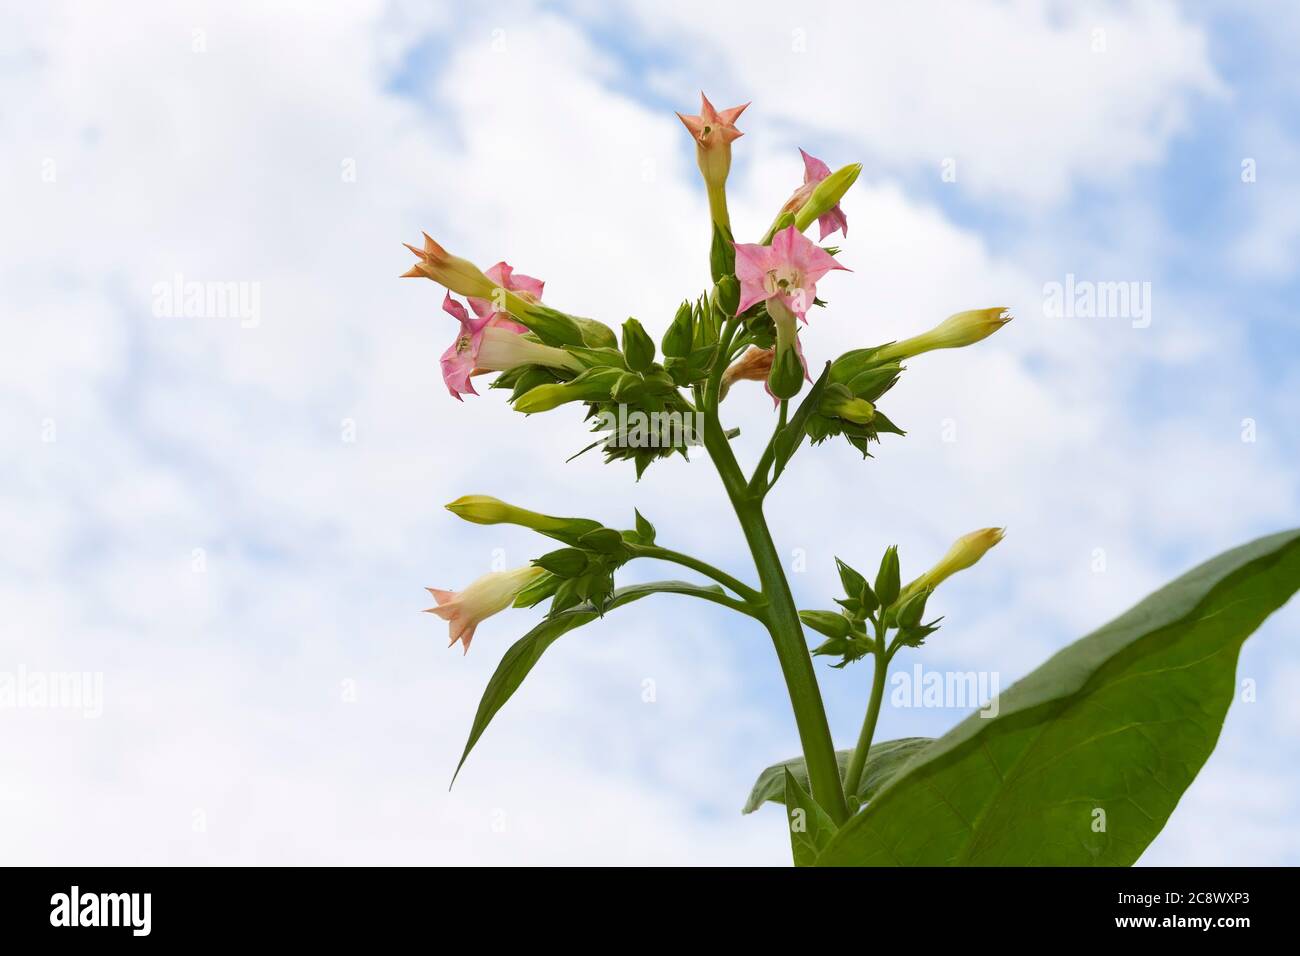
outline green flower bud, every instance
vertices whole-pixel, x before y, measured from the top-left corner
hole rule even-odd
[[[922,590],[931,591],[950,576],[975,564],[993,547],[1003,539],[1005,529],[995,528],[985,528],[962,536],[952,545],[947,553],[935,566],[907,585],[902,594],[906,597]]]
[[[554,517],[514,506],[492,496],[480,495],[466,495],[444,506],[462,519],[473,523],[486,525],[499,524],[512,524],[543,532],[558,532],[585,533],[601,525],[590,519]]]
[[[893,604],[900,594],[900,571],[897,550],[897,546],[890,546],[884,553],[876,580],[874,589],[881,606],[886,608]]]
[[[985,309],[965,311],[953,315],[929,331],[917,336],[885,346],[878,351],[874,357],[879,361],[900,361],[932,350],[963,347],[976,343],[991,335],[1012,319],[1005,306]]]
[[[723,315],[728,317],[735,316],[740,298],[740,284],[734,275],[725,275],[716,284],[713,291],[713,304]]]
[[[819,412],[828,417],[839,418],[859,424],[868,424],[875,418],[875,406],[870,402],[853,396],[845,386],[837,385],[828,387],[819,407]]]
[[[568,403],[578,401],[606,401],[610,399],[612,390],[624,372],[616,368],[592,368],[568,382],[538,385],[514,401],[514,410],[527,414],[547,411]]]
[[[691,352],[693,344],[693,322],[692,307],[689,302],[684,301],[677,311],[673,321],[665,333],[661,343],[663,354],[668,357],[685,357]]]
[[[795,215],[794,224],[798,231],[802,232],[821,216],[833,209],[841,200],[858,177],[862,169],[861,164],[850,164],[836,171],[819,183],[803,206]]]
[[[623,325],[622,336],[623,351],[629,369],[636,372],[646,371],[653,362],[655,355],[655,345],[638,320],[629,317]]]
[[[806,373],[796,347],[789,347],[784,352],[778,351],[774,357],[771,370],[768,377],[768,386],[774,396],[780,399],[788,399],[797,395],[803,387]]]

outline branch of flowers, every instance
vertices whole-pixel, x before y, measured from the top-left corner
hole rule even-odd
[[[635,557],[651,558],[670,562],[697,571],[736,593],[747,604],[761,606],[764,602],[763,595],[727,573],[699,559],[673,550],[651,545],[628,545]]]

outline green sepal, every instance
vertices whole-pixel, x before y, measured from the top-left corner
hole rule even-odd
[[[576,548],[563,548],[545,554],[533,560],[534,565],[541,567],[562,579],[571,579],[579,577],[588,569],[588,558],[585,552]]]

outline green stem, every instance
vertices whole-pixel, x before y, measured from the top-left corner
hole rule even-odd
[[[858,792],[877,723],[887,676],[889,657],[880,645],[878,638],[875,656],[875,665],[870,700],[860,735],[845,775],[845,792],[853,796]]]
[[[750,480],[749,489],[751,494],[761,499],[765,496],[770,487],[767,476],[773,462],[777,437],[786,424],[788,408],[788,400],[781,400],[780,405],[780,411],[777,424],[762,454]]]
[[[849,818],[830,730],[812,662],[793,598],[759,501],[753,498],[716,413],[716,382],[711,382],[713,403],[705,417],[704,444],[716,466],[750,548],[767,604],[760,612],[774,644],[792,706],[811,785],[812,796],[837,824]]]
[[[763,599],[761,594],[727,573],[701,560],[686,554],[652,545],[634,545],[630,547],[638,557],[649,558],[671,562],[696,571],[729,588],[746,601],[752,604],[761,604]]]

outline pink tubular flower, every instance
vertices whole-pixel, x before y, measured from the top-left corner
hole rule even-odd
[[[466,654],[478,625],[487,618],[509,607],[521,591],[546,571],[540,567],[529,565],[514,570],[488,573],[477,579],[460,592],[426,588],[434,597],[437,606],[426,610],[449,622],[450,646],[460,640]]]
[[[492,312],[488,300],[479,300],[485,307],[480,318],[472,318],[464,306],[447,293],[442,309],[458,320],[460,328],[454,341],[443,354],[440,361],[444,381],[451,395],[462,402],[462,394],[478,395],[471,383],[471,376],[493,371],[503,371],[527,364],[533,364],[579,371],[581,364],[564,350],[544,345],[524,336],[528,329],[512,320],[506,312]]]
[[[770,246],[755,244],[735,244],[736,258],[736,275],[741,287],[738,316],[759,301],[775,301],[806,322],[806,312],[816,298],[816,282],[831,270],[848,270],[837,262],[834,257],[800,233],[793,225],[776,233]]]
[[[831,175],[829,167],[822,161],[800,148],[805,168],[803,185],[795,191],[782,209],[782,213],[797,213],[809,199],[817,185]],[[838,203],[833,208],[819,217],[820,240],[824,240],[838,229],[847,237],[847,218]]]

